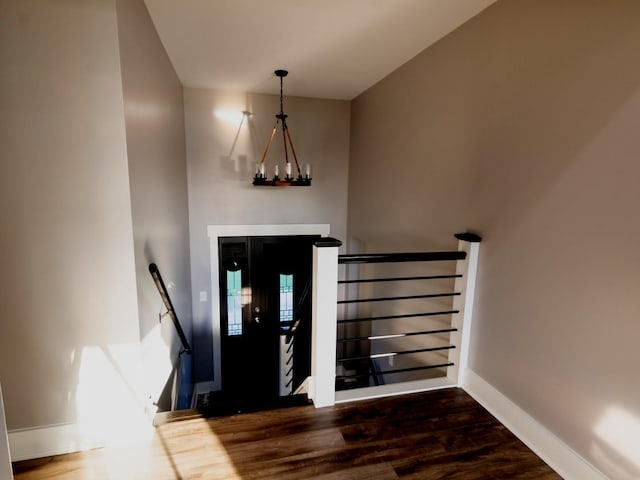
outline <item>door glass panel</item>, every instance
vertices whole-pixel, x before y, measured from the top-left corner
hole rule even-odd
[[[238,270],[236,271],[227,271],[227,332],[229,336],[233,336],[242,335],[242,270]]]
[[[288,331],[291,327],[293,318],[293,274],[285,275],[287,274],[280,274],[280,286],[279,290],[280,294],[280,318],[281,328]]]

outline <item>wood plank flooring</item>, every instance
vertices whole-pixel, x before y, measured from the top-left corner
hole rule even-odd
[[[469,396],[458,388],[346,404],[320,409],[308,406],[258,412],[211,419],[190,419],[158,426],[151,441],[128,448],[106,448],[14,464],[16,480],[58,479],[215,479],[342,480],[441,479],[530,479],[553,480],[561,478]]]

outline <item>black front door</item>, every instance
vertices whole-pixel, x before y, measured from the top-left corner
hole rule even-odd
[[[282,236],[278,237],[226,237],[219,240],[221,316],[222,390],[226,399],[252,408],[271,405],[280,398],[291,393],[310,373],[311,280],[312,244],[318,236]]]

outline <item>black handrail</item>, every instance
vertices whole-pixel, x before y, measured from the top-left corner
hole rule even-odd
[[[183,350],[179,354],[185,353],[190,354],[193,353],[180,323],[178,319],[167,290],[159,270],[155,263],[151,263],[149,266],[149,271],[163,300],[164,304],[167,309],[166,315],[167,313],[171,318],[175,327],[181,342]]]
[[[426,280],[443,279],[462,278],[462,274],[452,274],[450,275],[434,275],[424,276],[402,277],[369,278],[367,279],[343,280],[339,280],[337,284],[352,284],[363,283],[382,282],[403,281]]]
[[[464,251],[444,251],[440,252],[417,252],[395,253],[367,254],[344,254],[338,256],[338,263],[341,264],[380,263],[411,262],[440,261],[465,260],[467,253]]]

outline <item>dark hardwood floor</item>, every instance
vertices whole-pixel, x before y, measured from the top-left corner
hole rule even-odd
[[[561,479],[553,471],[469,396],[458,388],[351,403],[320,409],[304,406],[207,419],[199,418],[164,424],[157,428],[149,444],[119,449],[107,448],[15,464],[16,480],[61,478],[69,479],[288,479],[344,480],[435,479]]]

